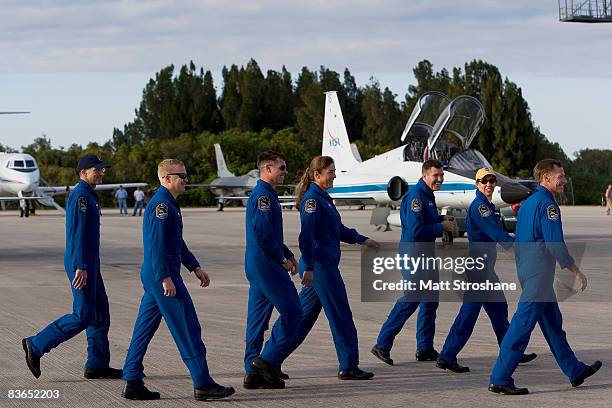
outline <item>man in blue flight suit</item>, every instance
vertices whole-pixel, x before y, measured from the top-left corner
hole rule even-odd
[[[373,378],[374,374],[360,369],[357,331],[353,319],[344,282],[340,273],[339,266],[341,255],[340,242],[365,245],[373,249],[381,247],[377,242],[343,225],[340,215],[327,191],[331,188],[336,177],[336,170],[333,159],[328,156],[317,156],[311,162],[296,189],[296,200],[300,209],[301,231],[299,237],[299,246],[302,253],[299,264],[303,287],[299,294],[303,312],[300,325],[293,343],[282,357],[281,362],[285,360],[304,340],[314,325],[322,309],[325,311],[331,330],[339,363],[338,378],[342,380],[367,380]]]
[[[230,396],[236,391],[231,387],[224,387],[214,382],[209,373],[206,358],[206,349],[201,337],[201,329],[192,300],[180,274],[181,263],[200,280],[200,287],[208,287],[210,278],[187,247],[182,236],[183,226],[181,213],[176,198],[185,191],[187,176],[185,165],[178,159],[165,159],[158,166],[158,175],[161,185],[146,207],[143,222],[144,261],[140,273],[144,291],[123,370],[123,379],[127,381],[121,396],[127,399],[140,400],[160,399],[160,393],[147,390],[143,382],[144,374],[143,359],[149,343],[152,339],[163,317],[176,344],[183,360],[191,375],[194,387],[194,399],[199,400],[220,399]]]
[[[435,202],[434,191],[439,191],[445,177],[442,165],[438,160],[426,160],[422,166],[422,177],[414,187],[402,199],[400,213],[402,228],[400,247],[412,247],[411,253],[415,251],[414,256],[421,256],[421,250],[425,250],[431,256],[435,256],[434,243],[437,237],[441,237],[444,231],[452,231],[454,227],[454,217],[439,215]],[[431,294],[422,294],[422,301],[417,300],[410,300],[405,297],[401,298],[396,302],[387,319],[381,328],[377,341],[371,351],[376,357],[389,365],[393,365],[393,361],[390,357],[390,352],[395,338],[409,317],[419,308],[419,313],[417,323],[417,342],[416,361],[437,361],[438,353],[434,348],[433,343],[435,331],[435,319],[438,302],[433,299]],[[427,273],[432,280],[437,278],[437,271],[420,271],[415,275]]]
[[[497,177],[494,171],[488,168],[480,168],[476,174],[476,195],[467,212],[466,223],[469,242],[469,255],[471,259],[485,259],[485,268],[481,271],[474,269],[466,272],[470,282],[500,282],[494,269],[497,255],[496,243],[500,243],[505,249],[511,248],[514,240],[504,229],[497,215],[495,206],[492,202],[493,195],[497,182]],[[450,330],[436,364],[440,368],[459,373],[469,372],[469,367],[458,365],[457,360],[457,355],[463,348],[469,339],[472,333],[482,306],[490,319],[499,345],[509,328],[508,315],[508,304],[502,291],[484,293],[467,291],[464,295],[464,300],[460,310]],[[523,355],[520,362],[525,363],[531,361],[538,356],[534,353]]]
[[[95,186],[101,183],[106,169],[110,167],[93,154],[87,154],[79,160],[77,168],[79,172],[80,180],[68,197],[66,208],[66,247],[64,257],[64,266],[70,282],[73,299],[73,312],[62,317],[52,323],[36,335],[22,340],[28,366],[33,375],[37,378],[41,375],[40,358],[50,350],[86,329],[88,358],[85,364],[84,377],[90,379],[113,378],[120,379],[123,371],[109,367],[110,356],[108,334],[110,323],[109,305],[100,270],[99,248],[100,242],[100,211],[98,198],[94,190]]]
[[[287,169],[284,156],[277,152],[266,151],[259,154],[257,161],[260,177],[247,202],[246,215],[246,238],[245,271],[250,285],[247,310],[246,339],[244,362],[245,375],[243,385],[245,389],[268,388],[285,388],[285,383],[281,377],[280,366],[282,356],[286,355],[285,350],[290,347],[295,337],[300,323],[302,311],[297,291],[288,274],[295,275],[297,271],[297,263],[293,254],[284,243],[283,234],[282,214],[275,187],[283,182]],[[267,329],[273,308],[276,308],[280,315],[280,323],[274,326],[269,340],[262,351],[264,333]]]
[[[512,376],[529,341],[531,332],[538,322],[557,363],[575,388],[601,368],[602,363],[598,360],[589,366],[578,360],[568,343],[562,327],[562,316],[555,295],[553,286],[556,261],[562,268],[571,270],[580,282],[582,291],[586,289],[587,279],[577,267],[564,242],[560,210],[553,194],[563,192],[567,182],[561,161],[546,159],[537,163],[534,169],[534,177],[539,183],[536,192],[521,205],[518,215],[515,240],[517,273],[522,287],[521,298],[508,330],[500,347],[500,353],[491,374],[489,390],[495,393],[514,395],[528,394],[528,388],[516,388]]]

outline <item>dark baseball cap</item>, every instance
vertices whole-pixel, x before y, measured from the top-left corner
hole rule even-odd
[[[99,169],[104,168],[110,168],[111,166],[107,164],[100,160],[98,156],[94,154],[85,154],[79,161],[77,166],[77,170],[80,171],[84,169],[93,168]]]

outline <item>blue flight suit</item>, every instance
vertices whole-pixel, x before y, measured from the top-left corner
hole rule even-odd
[[[64,255],[64,267],[66,271],[73,297],[73,312],[62,317],[52,323],[36,335],[29,338],[34,353],[40,357],[63,342],[86,330],[88,346],[88,357],[84,367],[92,369],[109,367],[110,355],[108,337],[110,322],[109,304],[100,272],[99,248],[100,242],[100,210],[97,196],[94,190],[87,182],[80,180],[68,196],[66,207],[66,247]],[[86,286],[78,290],[71,285],[77,269],[87,270]]]
[[[274,187],[260,179],[251,193],[247,202],[246,215],[246,234],[245,273],[250,285],[247,310],[246,339],[244,367],[247,374],[256,374],[250,365],[253,360],[260,355],[263,360],[274,366],[280,366],[282,359],[296,335],[302,312],[297,291],[287,271],[282,265],[284,259],[292,257],[293,253],[284,244],[283,235],[282,212]],[[280,316],[271,333],[270,338],[262,351],[264,333],[267,329],[273,308],[276,308]]]
[[[206,388],[215,383],[209,374],[206,358],[206,349],[201,337],[201,329],[193,302],[180,274],[181,264],[191,271],[195,270],[199,264],[184,242],[182,216],[178,203],[169,190],[161,186],[151,199],[145,210],[143,225],[144,259],[140,274],[144,292],[123,369],[123,379],[127,381],[140,379],[144,377],[143,357],[163,317],[192,378],[194,388]],[[165,296],[162,282],[165,277],[170,277],[176,288],[176,295],[172,297]]]
[[[504,248],[509,249],[514,240],[504,229],[496,213],[495,205],[491,203],[483,193],[477,190],[476,195],[467,212],[466,223],[468,237],[470,244],[469,256],[473,259],[480,258],[485,258],[485,267],[483,271],[466,271],[467,275],[470,282],[499,281],[494,269],[497,255],[495,243],[499,242]],[[508,304],[502,291],[493,293],[485,294],[465,292],[462,306],[450,330],[438,359],[451,363],[457,363],[457,355],[464,347],[472,333],[482,306],[490,319],[499,345],[500,345],[509,327],[508,316]]]
[[[435,252],[434,243],[437,237],[443,236],[442,216],[438,213],[433,190],[428,187],[421,178],[418,183],[405,195],[401,202],[400,213],[402,228],[400,243],[400,252],[402,248],[402,243],[414,243],[408,245],[413,248],[408,252],[416,252],[412,255],[419,256],[425,251],[425,255],[434,256]],[[438,302],[427,299],[423,301],[410,301],[405,298],[400,298],[390,312],[388,318],[381,328],[377,341],[377,345],[388,353],[391,349],[395,338],[399,333],[407,320],[418,307],[419,311],[417,322],[417,351],[428,351],[434,349],[433,343],[435,331],[435,321]],[[437,272],[428,278],[437,281]]]
[[[516,261],[518,277],[522,287],[521,297],[507,333],[502,342],[499,355],[490,377],[490,384],[509,386],[515,385],[512,376],[529,341],[530,335],[537,322],[558,364],[566,376],[572,381],[582,375],[589,367],[577,359],[567,341],[565,333],[562,328],[562,316],[555,298],[553,285],[555,272],[555,263],[558,262],[561,268],[568,268],[575,263],[564,243],[560,211],[552,193],[542,186],[538,186],[536,192],[521,205],[517,218],[516,237]],[[546,301],[533,301],[542,299],[542,295]]]
[[[314,325],[322,308],[329,322],[339,362],[339,371],[358,369],[359,360],[357,332],[353,320],[345,286],[338,267],[341,258],[340,241],[352,244],[361,244],[368,238],[361,235],[354,229],[349,229],[342,224],[340,216],[329,194],[312,182],[302,199],[300,207],[301,231],[299,237],[299,245],[302,255],[299,262],[300,276],[306,271],[314,271],[312,287],[303,287],[299,295],[303,311],[300,324],[297,330],[297,336],[291,346],[282,357],[281,362],[285,360],[304,340]]]

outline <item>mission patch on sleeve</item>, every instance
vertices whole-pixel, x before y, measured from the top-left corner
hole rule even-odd
[[[481,217],[486,218],[484,217],[489,217],[492,213],[489,207],[485,204],[481,204],[478,208],[479,213]]]
[[[162,219],[162,220],[167,218],[168,216],[168,208],[166,204],[162,203],[161,203],[156,206],[155,213],[157,218]]]
[[[257,205],[259,207],[257,208],[263,212],[266,212],[270,210],[270,202],[269,197],[265,196],[267,195],[263,195],[258,198]]]
[[[307,213],[315,213],[317,204],[315,199],[309,199],[305,202],[305,206],[304,206],[306,214]]]
[[[560,213],[559,209],[556,205],[552,204],[547,207],[546,211],[547,215],[547,218],[552,221],[556,221],[560,219]]]
[[[78,207],[81,212],[86,212],[87,210],[87,201],[86,197],[82,196],[78,198],[77,203]]]
[[[422,203],[420,199],[416,198],[414,198],[411,203],[411,208],[413,212],[418,213],[422,211]]]

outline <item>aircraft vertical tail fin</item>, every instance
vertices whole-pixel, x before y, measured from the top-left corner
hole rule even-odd
[[[351,149],[355,158],[358,162],[362,162],[363,161],[360,154],[357,146],[355,143],[351,143]]]
[[[358,164],[351,148],[341,109],[336,91],[329,91],[325,93],[326,97],[323,135],[322,142],[322,155],[333,157],[337,170],[346,170]]]
[[[214,144],[217,166],[218,172],[217,170],[218,177],[230,177],[234,176],[234,174],[230,172],[227,168],[223,154],[221,148],[219,144]]]

